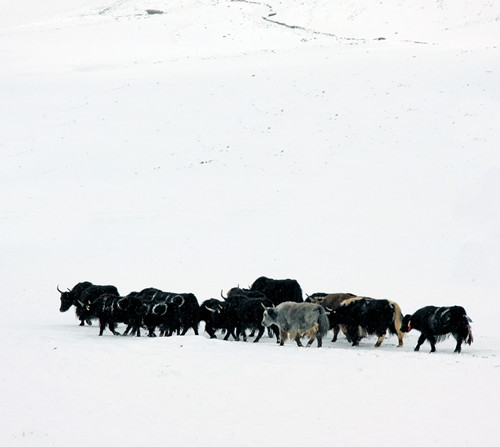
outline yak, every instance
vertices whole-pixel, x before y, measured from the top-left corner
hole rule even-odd
[[[343,302],[349,299],[356,297],[356,295],[349,293],[332,293],[330,294],[316,293],[308,297],[306,301],[314,303],[319,304],[326,310],[329,318],[330,323],[330,327],[333,331],[333,335],[332,342],[336,342],[341,328],[345,335],[346,331],[345,326],[334,323],[330,320],[330,315],[331,311],[335,309]]]
[[[200,306],[200,321],[205,321],[205,331],[209,334],[210,338],[217,338],[216,331],[218,330],[227,329],[224,327],[219,327],[219,322],[215,314],[220,313],[220,312],[224,305],[225,304],[221,301],[215,298],[211,298],[204,301]]]
[[[403,346],[403,334],[401,330],[401,321],[402,319],[401,310],[397,303],[383,299],[376,299],[365,297],[354,297],[344,301],[335,309],[331,309],[329,316],[330,324],[344,325],[346,329],[346,336],[353,346],[358,346],[361,339],[366,335],[376,335],[378,339],[374,347],[379,347],[383,341],[388,330],[392,333],[398,335],[399,346]]]
[[[130,300],[126,297],[122,297],[112,294],[103,294],[86,305],[86,309],[93,315],[98,318],[100,327],[99,336],[102,336],[107,325],[109,329],[114,335],[120,335],[116,330],[117,323],[128,323],[128,310],[130,306]]]
[[[115,286],[107,285],[104,286],[91,284],[93,283],[87,281],[76,284],[72,289],[65,292],[61,291],[57,285],[57,290],[61,295],[60,299],[61,301],[60,312],[65,312],[73,305],[76,307],[75,312],[77,317],[80,321],[80,326],[84,326],[85,322],[89,325],[92,324],[91,320],[96,317],[87,308],[92,301],[104,294],[112,294],[118,296],[118,291]]]
[[[264,312],[262,322],[263,325],[268,327],[274,325],[278,326],[280,331],[280,346],[283,346],[285,341],[289,337],[296,342],[299,347],[302,346],[301,338],[307,335],[310,339],[306,345],[310,346],[316,338],[318,347],[322,347],[322,339],[329,329],[329,324],[326,312],[323,307],[317,304],[308,303],[284,302],[275,307],[267,307]]]
[[[431,353],[436,351],[436,342],[440,341],[451,334],[457,342],[456,347],[454,352],[461,353],[461,346],[463,342],[471,345],[473,338],[470,323],[473,321],[468,317],[464,308],[460,306],[439,307],[433,306],[427,306],[418,310],[413,314],[408,314],[404,316],[402,323],[402,332],[408,332],[415,329],[421,332],[421,334],[414,350],[418,351],[423,343],[428,340],[431,346]]]
[[[274,305],[268,298],[253,298],[243,295],[238,295],[233,293],[230,297],[226,298],[225,302],[220,305],[218,309],[209,308],[207,309],[213,313],[214,323],[216,327],[226,329],[226,334],[223,340],[228,340],[230,335],[238,342],[241,335],[244,341],[247,341],[246,330],[248,329],[252,331],[257,330],[258,332],[254,342],[258,342],[262,336],[265,329],[261,323],[265,307]],[[277,330],[275,335],[278,337]]]

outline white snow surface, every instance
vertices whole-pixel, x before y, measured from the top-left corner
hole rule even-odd
[[[500,250],[500,2],[483,0],[389,1],[354,0],[268,1],[189,0],[19,0],[3,3],[0,19],[0,186],[1,311],[0,446],[172,445],[177,446],[333,446],[390,445],[499,446],[500,339],[497,333]],[[463,305],[473,320],[474,343],[456,355],[452,338],[437,345],[437,353],[430,355],[428,343],[413,353],[418,333],[410,332],[402,349],[392,335],[376,350],[370,337],[353,349],[342,336],[335,345],[328,335],[323,348],[299,348],[291,341],[281,348],[266,336],[257,344],[209,339],[206,334],[166,338],[98,336],[98,327],[79,327],[72,310],[60,314],[57,287],[70,288],[80,281],[116,285],[122,294],[152,286],[171,291],[195,293],[200,302],[236,285],[247,287],[260,275],[297,279],[305,292],[349,292],[397,301],[406,314],[426,305]],[[163,14],[148,15],[146,9],[162,10]]]

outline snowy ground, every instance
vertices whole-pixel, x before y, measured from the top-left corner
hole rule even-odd
[[[0,279],[2,286],[0,391],[3,403],[0,415],[1,446],[73,446],[110,443],[164,445],[349,445],[401,443],[408,445],[499,446],[496,416],[500,408],[500,339],[497,334],[500,245],[500,157],[498,151],[500,140],[500,6],[494,1],[375,2],[363,0],[269,1],[265,3],[238,1],[47,0],[39,3],[20,0],[3,5],[0,20],[0,87],[2,94],[0,152]],[[411,332],[401,350],[392,336],[376,351],[373,340],[364,340],[357,350],[341,340],[322,349],[299,349],[291,343],[280,349],[268,338],[255,345],[189,336],[165,339],[97,337],[97,327],[78,327],[72,311],[60,315],[56,285],[65,288],[84,280],[115,284],[123,294],[149,286],[195,293],[201,301],[239,284],[245,287],[262,274],[276,278],[295,277],[306,292],[341,291],[396,300],[407,313],[427,304],[464,306],[474,321],[475,343],[457,356],[452,339],[439,344],[437,354],[413,353],[417,335]],[[148,16],[146,9],[161,9],[165,14]]]

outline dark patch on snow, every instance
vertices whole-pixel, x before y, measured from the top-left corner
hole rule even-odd
[[[146,10],[147,14],[152,15],[157,14],[161,14],[165,13],[161,10],[153,9],[148,9]]]

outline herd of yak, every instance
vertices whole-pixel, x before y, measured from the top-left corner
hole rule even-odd
[[[404,316],[399,305],[393,301],[358,296],[348,293],[315,293],[304,300],[301,287],[297,281],[292,279],[279,280],[260,277],[247,289],[233,287],[222,300],[211,298],[200,304],[193,293],[172,293],[150,288],[121,297],[116,287],[109,285],[95,285],[89,282],[82,282],[64,292],[57,288],[61,295],[61,312],[67,311],[71,306],[75,306],[80,325],[89,324],[98,318],[101,336],[107,326],[114,335],[120,335],[116,330],[117,324],[121,323],[127,325],[123,335],[141,335],[141,329],[146,329],[150,337],[156,336],[157,329],[160,336],[183,335],[191,328],[197,336],[199,323],[204,320],[206,333],[212,338],[216,338],[216,332],[221,331],[226,341],[230,336],[236,340],[247,339],[247,330],[251,332],[250,336],[256,336],[254,342],[258,342],[267,328],[269,335],[282,345],[289,338],[302,347],[301,338],[309,337],[308,346],[316,340],[319,348],[328,330],[333,330],[333,343],[341,330],[352,346],[358,345],[361,339],[370,334],[378,337],[375,347],[379,347],[388,331],[398,336],[398,346],[402,346],[404,333],[416,328],[421,333],[415,351],[428,339],[431,346],[431,352],[435,352],[436,342],[451,334],[457,341],[455,352],[460,353],[462,343],[472,344],[473,339],[470,324],[471,320],[462,306],[441,307],[427,306]]]

